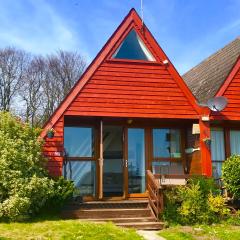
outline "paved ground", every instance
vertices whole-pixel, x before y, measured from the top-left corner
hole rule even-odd
[[[161,237],[158,235],[157,236],[158,231],[151,231],[147,230],[149,231],[144,230],[140,230],[136,232],[138,233],[138,234],[142,236],[147,240],[165,240],[165,238]]]

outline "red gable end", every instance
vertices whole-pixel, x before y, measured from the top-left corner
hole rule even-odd
[[[215,119],[224,120],[240,120],[240,93],[239,95],[240,89],[240,56],[237,61],[224,83],[221,87],[216,96],[223,96],[227,98],[228,102],[227,106],[224,110],[219,113],[212,113],[212,117]]]
[[[76,84],[52,116],[46,125],[41,135],[43,138],[46,134],[47,130],[55,125],[63,115],[92,116],[131,117],[158,118],[199,119],[199,109],[192,94],[174,67],[146,27],[142,27],[142,21],[133,8],[88,68],[82,77]],[[148,49],[154,57],[155,61],[112,59],[112,56],[127,35],[133,28],[143,43]],[[168,64],[163,64],[163,60],[168,60]]]

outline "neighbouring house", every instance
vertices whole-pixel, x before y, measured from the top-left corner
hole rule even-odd
[[[220,73],[222,81],[217,76],[218,86],[214,93],[211,89],[211,96],[223,95],[229,98],[229,106],[219,115],[213,115],[208,108],[199,106],[196,99],[161,48],[133,8],[119,26],[54,113],[46,124],[41,134],[45,141],[43,152],[48,159],[48,170],[52,175],[65,177],[73,180],[80,193],[86,200],[129,199],[147,198],[148,194],[147,188],[149,184],[146,172],[158,173],[165,176],[165,182],[167,177],[174,179],[183,178],[186,174],[212,176],[212,167],[209,141],[210,137],[210,123],[212,127],[212,156],[214,161],[219,161],[221,153],[214,149],[218,147],[222,150],[226,149],[214,141],[223,141],[224,129],[223,125],[230,121],[234,125],[240,113],[229,114],[237,107],[239,95],[232,95],[238,88],[239,75],[233,66],[237,59],[237,54],[233,60],[225,54],[226,59],[218,59],[217,63],[221,60],[219,67],[226,67],[227,74]],[[203,84],[194,78],[198,75],[193,73],[197,67],[182,77],[197,96],[198,89],[201,94],[199,101],[205,101],[204,90],[200,89]],[[228,132],[229,136],[237,140],[239,132]],[[216,87],[217,82],[213,84],[207,84],[210,78],[206,78],[206,87]],[[207,72],[200,67],[199,74]],[[223,64],[228,58],[229,64]],[[224,113],[227,119],[221,119]],[[52,137],[48,132],[52,129]],[[210,122],[208,118],[211,113]],[[211,71],[207,75],[211,76]],[[232,96],[230,101],[229,94]],[[214,163],[217,167],[218,162]],[[222,84],[222,88],[218,90]]]
[[[206,103],[208,99],[212,98],[215,96],[225,96],[228,102],[227,106],[222,112],[211,112],[210,115],[211,139],[211,155],[213,170],[213,176],[217,178],[221,177],[221,170],[223,161],[228,157],[234,154],[240,154],[240,36],[233,41],[212,55],[190,70],[182,76],[189,87],[198,100],[199,103]]]

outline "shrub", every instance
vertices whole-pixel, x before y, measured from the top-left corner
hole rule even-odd
[[[239,226],[240,226],[240,210],[238,210],[238,211],[230,216],[227,222],[232,225]]]
[[[223,219],[228,216],[229,212],[225,204],[225,201],[214,184],[214,180],[202,178],[194,178],[189,180],[186,186],[180,186],[170,189],[165,192],[165,207],[163,215],[164,219],[171,223],[176,223],[192,225],[193,224],[205,224],[217,222]]]
[[[29,125],[23,123],[8,113],[0,112],[0,196],[0,219],[21,220],[34,215],[40,211],[46,204],[59,207],[67,199],[72,195],[73,187],[72,183],[68,182],[61,178],[58,180],[51,179],[44,168],[44,165],[46,161],[41,154],[42,143],[38,140],[39,130],[31,128]]]
[[[54,210],[59,210],[73,195],[73,193],[75,190],[74,184],[70,181],[66,181],[63,177],[59,177],[61,178],[56,179],[53,184],[54,192],[49,198],[45,206],[51,209],[53,208],[54,205]]]
[[[228,191],[232,194],[233,194],[233,197],[237,199],[240,198],[240,156],[238,155],[234,155],[230,157],[223,163],[222,171],[222,175],[224,183],[224,185]]]

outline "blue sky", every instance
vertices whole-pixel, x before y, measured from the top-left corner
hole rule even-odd
[[[140,14],[140,0],[0,0],[0,47],[11,46],[15,46],[37,54],[48,54],[54,52],[58,49],[78,51],[85,57],[88,63],[92,60],[123,19],[133,6]],[[143,0],[144,12],[144,21],[158,42],[180,73],[185,72],[205,58],[240,35],[240,0]]]

